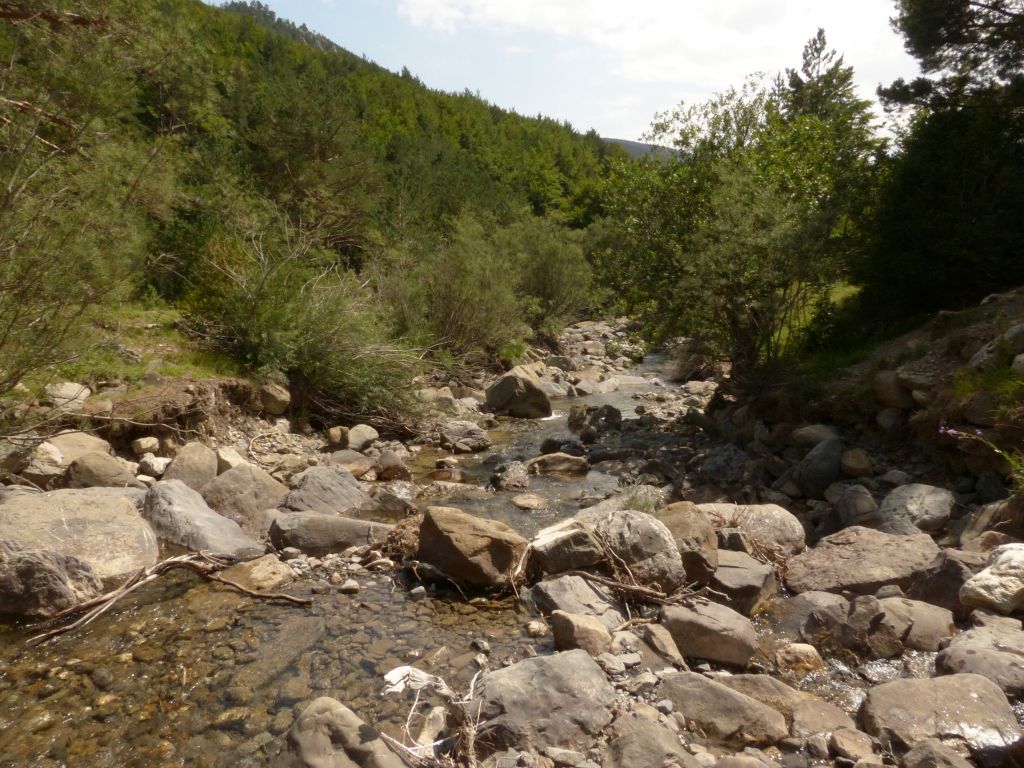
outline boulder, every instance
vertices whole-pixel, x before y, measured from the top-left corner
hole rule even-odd
[[[831,439],[820,443],[810,450],[807,454],[793,469],[792,479],[804,494],[808,498],[820,499],[824,497],[825,490],[841,476],[840,465],[842,450],[842,443],[837,439]]]
[[[891,597],[878,600],[885,617],[884,620],[894,631],[906,648],[922,651],[933,652],[938,651],[942,643],[957,632],[952,612],[947,609],[924,602],[898,597]]]
[[[289,489],[260,468],[246,464],[234,468],[222,473],[204,487],[202,493],[203,498],[212,509],[236,522],[248,533],[260,536],[265,535],[269,519],[264,519],[263,513],[267,510],[274,508],[283,502]]]
[[[313,466],[293,477],[291,481],[292,489],[284,500],[283,506],[289,510],[297,512],[309,511],[343,516],[356,517],[377,509],[377,505],[351,473],[338,466]]]
[[[914,402],[909,391],[900,386],[898,374],[894,371],[878,371],[873,380],[873,390],[878,401],[886,408],[901,409],[909,409],[914,407]]]
[[[18,474],[39,488],[46,489],[64,476],[68,469],[69,463],[57,447],[48,441],[44,441],[35,447],[28,456],[27,461],[24,465],[19,467]]]
[[[670,593],[687,583],[681,557],[671,534],[665,525],[652,515],[632,510],[620,510],[608,512],[581,512],[576,519],[580,524],[593,530],[597,540],[607,547],[620,563],[628,567],[634,578],[642,584]]]
[[[768,554],[780,557],[788,557],[805,550],[805,532],[803,526],[795,516],[782,507],[775,504],[745,505],[719,503],[699,504],[697,509],[707,514],[717,528],[741,528],[754,546]]]
[[[900,762],[901,768],[973,768],[972,764],[955,751],[947,746],[937,739],[926,739],[920,742],[903,756]]]
[[[732,675],[722,675],[716,678],[717,682],[776,711],[782,715],[788,724],[792,722],[794,713],[801,703],[805,701],[805,695],[785,683],[766,674],[736,674]]]
[[[75,488],[102,487],[117,487],[146,488],[120,460],[107,453],[91,452],[83,455],[74,461],[71,465],[68,472],[68,486]]]
[[[1024,543],[1011,543],[997,547],[990,553],[987,566],[964,583],[959,592],[960,601],[966,606],[988,608],[1007,615],[1024,607]]]
[[[319,697],[306,707],[292,725],[288,735],[288,752],[275,764],[275,768],[403,768],[405,764],[388,747],[378,732],[340,702],[328,697]]]
[[[267,414],[274,416],[279,416],[285,413],[289,408],[291,401],[291,396],[289,390],[285,387],[275,382],[269,381],[261,385],[259,389],[259,397],[262,408]]]
[[[140,458],[138,465],[140,473],[155,478],[161,478],[172,460],[168,458],[158,457],[151,454],[148,454]]]
[[[824,667],[824,663],[817,649],[812,645],[805,643],[790,643],[777,648],[775,655],[776,667],[781,671],[786,672],[796,677],[801,678]]]
[[[418,559],[432,565],[462,586],[503,589],[509,585],[512,572],[520,562],[528,544],[526,540],[504,523],[475,517],[457,509],[442,507],[429,507],[424,515],[420,530]]]
[[[51,437],[47,441],[57,449],[69,465],[85,454],[96,452],[114,454],[109,442],[95,435],[79,431],[65,431]]]
[[[904,533],[908,527],[906,521],[922,531],[936,532],[942,529],[948,521],[956,501],[952,493],[945,489],[927,485],[914,483],[895,488],[883,500],[878,511],[881,521],[880,530],[893,533]]]
[[[596,657],[609,650],[612,639],[608,629],[595,617],[586,615],[569,613],[559,610],[551,612],[549,619],[556,649],[563,650],[583,649],[592,656]]]
[[[777,711],[720,683],[695,673],[684,672],[665,676],[658,693],[672,702],[675,710],[709,737],[730,747],[772,746],[789,735],[784,717]]]
[[[832,704],[818,699],[805,699],[794,707],[791,726],[791,732],[794,737],[801,738],[807,738],[819,734],[829,734],[836,730],[843,729],[855,729],[855,723],[844,711]]]
[[[931,565],[916,577],[907,593],[907,597],[949,609],[958,620],[965,620],[973,609],[960,600],[960,590],[969,579],[984,568],[988,558],[985,554],[954,549],[943,549],[935,558]]]
[[[349,449],[342,449],[332,453],[329,460],[330,465],[339,467],[349,473],[356,478],[361,478],[375,468],[376,462],[372,459],[359,452]]]
[[[263,548],[257,541],[244,533],[236,522],[213,511],[199,493],[178,480],[164,480],[155,484],[147,493],[143,504],[142,515],[160,538],[193,551],[205,550],[217,554],[239,554],[247,550]]]
[[[614,723],[615,731],[622,734],[609,741],[602,751],[601,764],[607,768],[640,768],[644,766],[679,768],[700,768],[700,763],[682,747],[678,735],[664,726],[649,720],[637,718],[629,718],[627,723],[623,723],[624,717]]]
[[[485,430],[473,422],[461,420],[448,422],[440,428],[440,444],[442,448],[458,453],[470,453],[483,451],[491,447],[492,443]]]
[[[791,434],[791,438],[794,444],[803,448],[809,449],[825,441],[839,439],[838,433],[834,427],[823,424],[812,424],[802,426],[794,430]]]
[[[131,443],[131,447],[133,454],[137,457],[141,457],[148,453],[153,454],[157,454],[160,450],[160,443],[159,438],[152,436],[145,436],[134,439]]]
[[[187,444],[180,449],[164,473],[163,480],[180,480],[190,487],[201,492],[206,485],[217,477],[218,469],[218,462],[216,453],[209,447],[199,442],[194,441]]]
[[[0,615],[19,616],[31,619],[44,619],[101,594],[103,585],[89,565],[75,557],[43,549],[22,549],[11,546],[8,542],[0,540]]]
[[[98,579],[119,578],[155,564],[159,554],[157,539],[149,525],[140,515],[133,498],[142,492],[102,488],[60,490],[39,494],[15,494],[0,501],[0,539],[15,548],[48,550],[75,558],[89,566]]]
[[[525,490],[530,485],[529,469],[526,464],[520,461],[513,461],[499,465],[490,479],[491,485],[498,490]]]
[[[754,627],[747,618],[725,606],[710,602],[694,601],[689,605],[666,606],[662,608],[659,620],[670,632],[680,652],[686,657],[694,657],[720,663],[742,667],[746,665],[758,650],[758,641]]]
[[[596,617],[607,629],[612,630],[625,622],[625,615],[619,608],[612,595],[602,587],[592,583],[577,575],[565,575],[538,583],[531,590],[531,596],[536,606],[542,613],[549,614],[556,610]]]
[[[576,519],[571,518],[540,530],[530,544],[530,561],[532,571],[544,574],[555,574],[570,570],[582,569],[601,563],[605,556],[604,550],[588,527]]]
[[[504,374],[488,387],[485,394],[487,406],[495,413],[521,418],[545,418],[551,416],[552,408],[548,397],[545,393],[539,379],[531,370],[523,366],[516,366],[510,371]]]
[[[886,585],[895,584],[904,589],[908,588],[916,576],[929,567],[939,550],[928,534],[894,535],[862,527],[855,526],[823,538],[815,547],[790,559],[785,582],[794,593],[810,591],[849,591],[860,594],[869,594]]]
[[[582,456],[576,456],[559,452],[540,455],[525,463],[530,474],[586,475],[589,471],[589,464],[586,458]]]
[[[849,478],[861,478],[873,476],[874,472],[873,462],[868,454],[864,450],[857,448],[854,448],[843,451],[840,460],[840,468],[843,475]]]
[[[71,382],[54,382],[44,386],[44,397],[46,402],[57,410],[69,413],[76,413],[82,411],[86,401],[93,393],[87,385]]]
[[[879,528],[882,523],[878,505],[870,491],[862,485],[849,485],[843,489],[834,507],[841,527],[845,528],[856,526]],[[911,533],[917,530],[905,531]]]
[[[348,443],[346,447],[352,450],[359,451],[363,451],[379,438],[379,432],[371,426],[364,424],[359,424],[350,428],[348,434]]]
[[[216,449],[218,475],[236,467],[248,464],[247,460],[242,457],[235,448],[226,446]]]
[[[382,544],[393,527],[386,524],[342,517],[336,515],[311,512],[282,513],[274,517],[269,528],[269,537],[272,544],[280,550],[289,547],[294,547],[307,554],[319,557],[331,553],[341,552],[353,546]]]
[[[711,518],[691,502],[683,501],[668,506],[655,513],[655,517],[663,523],[672,536],[679,551],[688,582],[696,582],[705,586],[711,580],[718,565],[718,550],[716,530]]]
[[[505,668],[485,673],[478,682],[473,700],[469,704],[470,716],[479,721],[477,733],[477,752],[491,752],[509,748],[537,752],[550,748],[576,748],[582,744],[588,744],[611,722],[615,693],[601,669],[586,651],[574,650],[524,660]]]
[[[997,622],[987,626],[976,627],[953,637],[936,658],[936,673],[946,675],[962,673],[971,673],[980,675],[996,683],[1007,696],[1018,698],[1024,695],[1024,634],[1021,630],[1020,622]]]
[[[377,463],[378,471],[378,478],[384,481],[401,480],[408,481],[412,481],[412,472],[398,453],[394,451],[389,450],[381,453]]]
[[[903,679],[881,684],[869,690],[859,712],[859,718],[865,731],[880,740],[883,749],[894,751],[913,747],[926,739],[937,738],[946,743],[960,744],[973,751],[995,757],[1021,738],[1021,729],[1005,695],[995,683],[976,674],[956,674],[929,679]]]
[[[767,602],[777,594],[778,586],[773,568],[755,559],[746,553],[724,550],[719,552],[719,565],[710,586],[727,597],[729,606],[740,613],[749,616],[760,611]]]

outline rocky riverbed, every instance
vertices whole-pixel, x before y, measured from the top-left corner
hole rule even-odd
[[[770,766],[900,764],[909,767],[1010,764],[1019,750],[1024,634],[1016,617],[1024,587],[1017,499],[988,500],[991,482],[948,481],[881,423],[859,430],[827,424],[766,424],[737,409],[708,410],[718,386],[712,381],[673,382],[668,359],[650,354],[641,364],[624,323],[583,323],[565,332],[560,353],[529,361],[496,380],[426,385],[420,395],[438,414],[423,438],[401,444],[364,425],[305,435],[289,429],[287,389],[257,392],[261,413],[182,446],[173,433],[130,435],[116,444],[74,431],[4,454],[15,476],[55,489],[42,493],[11,487],[0,492],[0,589],[7,611],[22,615],[0,629],[0,765],[389,766],[427,760],[502,766]],[[256,592],[281,592],[311,601],[306,605],[256,598],[181,570],[138,590],[81,629],[30,648],[31,619],[48,616],[174,554],[198,549],[230,554],[241,561],[219,574]],[[877,383],[880,412],[915,400],[896,376]]]

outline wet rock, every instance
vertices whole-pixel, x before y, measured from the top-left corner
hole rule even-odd
[[[880,601],[873,596],[859,596],[849,603],[841,603],[834,606],[826,605],[816,608],[808,618],[803,630],[803,636],[819,642],[828,640],[830,644],[849,649],[860,655],[882,658],[897,656],[904,651],[902,635],[907,628],[901,621],[898,627],[888,620]]]
[[[499,466],[491,478],[491,485],[498,490],[523,490],[529,486],[530,479],[527,465],[519,461],[513,461]]]
[[[288,734],[288,753],[274,762],[275,768],[403,768],[404,764],[388,747],[378,732],[341,703],[329,697],[322,697],[313,701],[294,722]]]
[[[757,636],[753,626],[747,618],[727,607],[714,603],[695,601],[687,605],[663,606],[659,620],[670,632],[680,652],[686,657],[694,657],[736,666],[744,667],[758,650]]]
[[[936,669],[939,674],[971,673],[980,675],[996,683],[1008,696],[1017,697],[1024,695],[1024,635],[1018,622],[1004,624],[998,623],[974,628],[953,637],[936,658]]]
[[[418,559],[434,566],[458,583],[473,587],[501,589],[507,587],[513,570],[520,562],[529,543],[512,529],[499,521],[478,518],[454,508],[429,507],[424,515],[420,530]]]
[[[585,650],[592,656],[596,657],[608,650],[611,644],[611,636],[607,628],[595,617],[586,615],[568,613],[564,611],[556,610],[551,613],[549,618],[555,645],[558,650],[572,650],[578,648]]]
[[[716,528],[739,528],[745,533],[754,546],[768,554],[774,554],[781,557],[788,557],[805,550],[805,531],[798,519],[784,508],[775,504],[744,505],[715,503],[697,505],[699,510],[709,515]]]
[[[275,382],[269,381],[260,386],[258,394],[263,410],[268,414],[274,416],[279,416],[285,413],[288,409],[291,403],[291,395],[287,388]]]
[[[512,497],[510,501],[517,509],[531,512],[546,509],[548,505],[548,501],[538,494],[528,493],[524,493]]]
[[[234,565],[221,572],[221,576],[254,591],[261,592],[273,591],[295,579],[291,568],[279,559],[277,555],[269,554],[262,557]]]
[[[357,451],[363,451],[379,438],[379,432],[371,426],[364,424],[359,424],[349,429],[348,436],[347,448]]]
[[[879,600],[886,622],[890,625],[905,647],[916,650],[933,652],[938,650],[942,642],[955,634],[956,629],[952,613],[948,609],[905,598],[893,597]]]
[[[145,488],[127,468],[121,461],[107,453],[91,452],[83,455],[74,461],[71,465],[68,472],[68,486],[74,488],[103,487],[122,487]]]
[[[691,502],[684,501],[672,504],[656,512],[654,516],[664,524],[672,536],[679,551],[688,582],[696,582],[703,585],[709,583],[718,567],[718,547],[715,527],[708,515]]]
[[[576,575],[565,575],[538,583],[531,590],[532,599],[541,613],[549,614],[556,610],[596,617],[610,631],[625,622],[625,617],[608,591],[598,585],[593,584]]]
[[[687,752],[683,749],[677,734],[667,728],[649,720],[634,718],[621,718],[614,723],[615,732],[622,734],[611,740],[602,751],[601,765],[610,768],[631,768],[672,766],[674,768],[700,768],[700,764]]]
[[[301,655],[318,644],[326,632],[326,626],[323,618],[312,616],[302,616],[292,615],[287,618],[273,636],[261,642],[259,652],[251,657],[252,661],[241,667],[234,675],[232,685],[247,687],[258,690],[291,667]]]
[[[615,692],[597,663],[582,649],[524,660],[503,669],[486,673],[478,683],[476,693],[469,707],[471,715],[478,718],[477,750],[489,752],[509,748],[540,751],[550,747],[571,748],[590,743],[612,720],[611,708],[615,701]]]
[[[576,519],[569,519],[543,529],[539,532],[530,544],[530,555],[531,569],[538,573],[555,574],[570,570],[582,569],[600,563],[605,557],[603,548],[596,539],[589,528]]]
[[[880,530],[893,533],[915,532],[907,523],[923,531],[934,532],[941,530],[949,520],[955,501],[952,493],[945,489],[917,483],[901,486],[891,491],[883,500],[879,509],[879,516],[881,520]]]
[[[972,764],[963,757],[937,739],[927,739],[920,742],[902,757],[900,764],[901,768],[972,768]]]
[[[115,578],[156,564],[159,553],[157,539],[149,525],[140,515],[134,499],[142,491],[103,488],[57,490],[41,494],[20,493],[4,497],[0,504],[0,539],[18,549],[42,549],[73,557],[87,564],[99,579]]]
[[[199,493],[178,480],[165,480],[157,483],[147,492],[143,505],[142,515],[160,538],[193,551],[205,550],[221,554],[238,554],[246,550],[262,548],[257,541],[243,532],[237,523],[213,511]]]
[[[932,679],[904,679],[881,684],[869,690],[860,710],[859,717],[865,731],[879,739],[884,749],[895,750],[911,747],[926,739],[939,738],[946,743],[961,743],[973,752],[997,755],[1021,737],[1021,730],[1006,697],[996,684],[976,674],[956,674]]]
[[[728,606],[748,617],[759,611],[765,603],[776,595],[778,587],[773,568],[742,552],[723,550],[718,553],[719,566],[711,583],[712,588],[728,597]]]
[[[950,610],[957,619],[965,620],[973,608],[960,601],[960,589],[970,578],[983,569],[987,561],[987,556],[981,553],[952,549],[943,549],[928,568],[916,577],[907,593],[908,597],[930,603]]]
[[[823,441],[818,444],[794,467],[792,478],[804,495],[810,498],[819,499],[823,498],[826,489],[841,477],[840,464],[842,452],[842,443],[837,439]]]
[[[292,489],[283,502],[283,507],[296,512],[314,512],[351,517],[356,517],[376,509],[377,505],[360,484],[350,473],[338,466],[316,466],[308,469],[293,477],[291,481]]]
[[[293,547],[307,554],[319,557],[334,552],[341,552],[350,547],[384,543],[393,527],[386,524],[342,517],[336,515],[311,512],[282,513],[274,517],[269,529],[269,538],[277,549]]]
[[[245,532],[260,536],[265,535],[269,520],[263,514],[265,510],[275,508],[283,502],[289,489],[260,468],[246,464],[229,470],[221,474],[205,486],[202,491],[203,498],[212,509],[238,523]]]
[[[181,481],[195,490],[202,491],[206,485],[217,477],[218,463],[216,454],[211,448],[197,441],[193,441],[182,447],[175,456],[163,475],[163,479],[168,480],[176,479]]]
[[[589,471],[589,464],[586,458],[582,456],[576,456],[565,453],[556,453],[544,454],[527,461],[526,465],[529,473],[536,474],[586,475]]]
[[[697,674],[684,672],[665,676],[658,694],[671,700],[677,712],[710,737],[727,745],[738,747],[772,745],[789,735],[784,717],[779,712],[726,686]]]
[[[494,413],[529,419],[546,418],[552,414],[552,407],[540,381],[533,371],[524,366],[517,366],[498,379],[488,387],[485,394],[486,404]]]
[[[776,666],[780,671],[787,672],[797,677],[803,677],[824,667],[824,663],[817,649],[812,645],[804,643],[791,643],[777,648],[775,656]]]
[[[936,544],[927,534],[893,535],[863,527],[855,526],[825,537],[813,548],[790,559],[786,579],[788,587],[796,593],[811,591],[849,591],[862,594],[871,593],[885,585],[896,584],[905,589],[909,587],[913,580],[931,564],[939,550]]]
[[[959,593],[960,601],[966,606],[988,608],[1007,615],[1024,607],[1024,544],[1015,543],[1002,545],[992,550],[986,567],[967,581],[961,588]]]
[[[72,556],[41,549],[20,549],[0,540],[0,614],[37,619],[45,618],[92,598],[102,593],[102,584],[89,565]]]
[[[584,511],[575,518],[581,524],[592,529],[597,539],[607,547],[620,562],[625,564],[639,583],[671,593],[686,583],[686,573],[683,567],[681,556],[670,533],[665,525],[652,515],[632,510],[622,510],[600,513]]]
[[[483,451],[491,447],[492,443],[485,430],[471,421],[460,420],[446,423],[440,430],[440,444],[442,448],[458,453],[471,453]]]
[[[378,476],[382,481],[403,480],[412,480],[412,473],[401,457],[395,451],[384,451],[378,459]]]

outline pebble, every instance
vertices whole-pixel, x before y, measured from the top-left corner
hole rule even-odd
[[[360,592],[361,588],[359,584],[355,579],[349,578],[342,583],[338,590],[344,594],[355,594]]]
[[[418,585],[412,588],[409,592],[409,597],[414,600],[420,600],[425,598],[427,594],[426,589],[423,585]]]

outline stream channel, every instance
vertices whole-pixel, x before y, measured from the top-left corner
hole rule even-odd
[[[294,583],[288,591],[316,598],[310,607],[251,599],[183,573],[170,575],[125,600],[86,628],[31,649],[23,645],[32,628],[0,625],[0,767],[51,766],[263,766],[279,753],[296,713],[317,696],[335,697],[377,728],[398,738],[409,711],[412,695],[383,696],[384,673],[409,663],[443,677],[452,688],[465,692],[483,660],[491,669],[536,654],[553,653],[550,633],[532,639],[526,626],[537,614],[513,598],[491,602],[433,589],[424,600],[411,599],[408,585],[389,573],[358,574],[359,593],[347,595],[314,580]],[[526,537],[608,495],[618,484],[617,477],[592,471],[584,478],[534,477],[529,490],[549,502],[545,511],[523,512],[510,503],[515,492],[473,492],[440,503],[506,522]],[[492,432],[493,449],[462,460],[472,484],[485,485],[497,462],[536,456],[545,437],[570,437],[565,416],[573,403],[616,406],[630,419],[638,402],[632,394],[667,389],[651,383],[555,404],[558,411],[547,421],[502,421],[502,430]],[[932,658],[916,653],[899,660],[859,666],[832,659],[825,671],[804,680],[802,687],[854,712],[867,684],[903,675],[927,676]],[[757,621],[766,647],[787,636],[786,599],[780,599]],[[667,359],[652,354],[633,373],[650,378],[666,375]],[[413,473],[420,479],[445,452],[424,449],[413,461]]]

